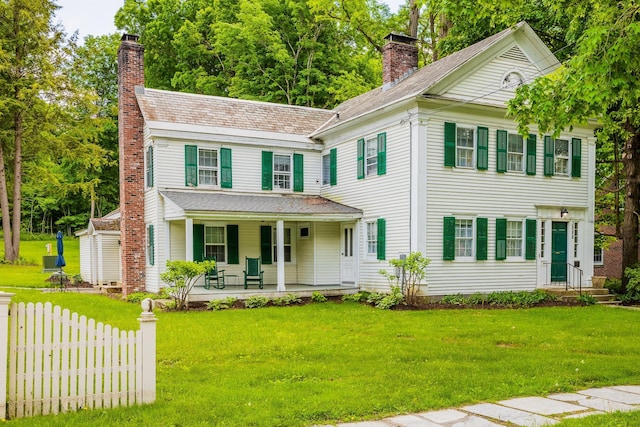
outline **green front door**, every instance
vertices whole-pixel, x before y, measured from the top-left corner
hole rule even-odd
[[[551,282],[567,282],[567,222],[552,222],[552,255],[551,259],[552,263],[551,270]]]

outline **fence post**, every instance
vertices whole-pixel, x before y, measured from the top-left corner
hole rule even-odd
[[[9,306],[11,299],[15,294],[0,292],[0,337],[4,334],[4,338],[0,339],[0,420],[6,420],[7,395],[7,368],[8,352],[9,330]]]
[[[156,323],[157,319],[153,313],[154,302],[149,298],[145,298],[141,304],[143,311],[138,319],[140,323],[140,332],[142,336],[141,352],[142,356],[142,403],[151,403],[155,402],[156,396]]]

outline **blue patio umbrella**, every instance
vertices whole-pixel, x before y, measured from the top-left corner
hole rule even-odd
[[[63,241],[63,235],[61,231],[58,231],[56,236],[57,242],[57,252],[58,254],[56,260],[55,266],[61,269],[62,267],[66,266],[66,264],[63,255],[64,248]]]

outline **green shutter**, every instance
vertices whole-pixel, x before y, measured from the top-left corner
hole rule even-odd
[[[536,146],[537,138],[535,134],[529,134],[527,139],[526,154],[527,154],[526,161],[526,171],[527,175],[536,175]]]
[[[238,225],[230,225],[232,224],[226,226],[227,232],[227,251],[228,255],[227,264],[239,264],[239,244],[238,229]]]
[[[377,135],[377,174],[382,175],[386,174],[386,133],[384,132]]]
[[[476,218],[476,260],[488,260],[488,218]]]
[[[151,188],[152,187],[154,186],[154,168],[153,163],[154,159],[153,150],[153,146],[149,146],[147,150],[147,187]]]
[[[444,166],[449,167],[455,167],[456,142],[456,124],[454,123],[445,122],[444,127]]]
[[[337,148],[332,148],[330,151],[330,185],[333,186],[337,184]]]
[[[549,136],[544,136],[544,176],[554,176],[554,143],[553,139]]]
[[[198,185],[198,147],[193,145],[185,145],[185,185],[189,187],[194,187]]]
[[[360,138],[357,142],[357,178],[359,179],[363,179],[364,177],[364,160],[365,144],[365,140]]]
[[[507,224],[507,220],[504,218],[497,218],[496,221],[496,260],[506,260],[506,244]]]
[[[507,171],[507,149],[508,135],[507,131],[503,130],[497,130],[496,136],[497,140],[497,172],[503,173]]]
[[[528,260],[535,260],[537,251],[536,246],[536,241],[537,223],[535,219],[526,219],[526,236],[525,259]]]
[[[149,265],[153,266],[155,263],[155,251],[154,249],[155,245],[154,226],[155,225],[152,224],[148,225],[148,259]]]
[[[477,127],[477,159],[476,163],[479,170],[488,170],[488,128],[484,127]]]
[[[385,260],[386,256],[386,222],[384,218],[379,218],[377,221],[377,260]]]
[[[293,154],[293,165],[294,169],[293,173],[294,177],[293,190],[295,192],[304,192],[304,169],[303,154]]]
[[[262,151],[262,190],[272,190],[273,186],[273,153],[268,151]]]
[[[225,188],[229,189],[232,188],[232,153],[231,149],[225,148],[220,148],[221,180],[221,188]]]
[[[580,178],[581,174],[581,139],[576,138],[572,138],[572,154],[571,173],[572,177]]]
[[[443,260],[455,260],[455,217],[444,217],[443,240]]]
[[[193,260],[199,262],[203,261],[204,257],[205,248],[204,241],[204,224],[193,224]]]
[[[262,264],[272,264],[272,226],[260,226],[260,244],[261,258]]]

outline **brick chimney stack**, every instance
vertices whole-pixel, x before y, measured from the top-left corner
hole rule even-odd
[[[407,76],[416,70],[418,65],[418,47],[415,45],[416,39],[408,36],[391,33],[384,39],[388,41],[383,47],[383,89],[387,89],[391,87],[400,79]]]
[[[143,46],[138,43],[138,36],[125,34],[121,37],[121,44],[118,50],[118,77],[119,163],[121,234],[120,238],[121,246],[122,290],[124,296],[136,291],[145,291],[146,245],[146,234],[144,214],[144,183],[143,118],[136,99],[136,87],[142,88],[144,84]]]

